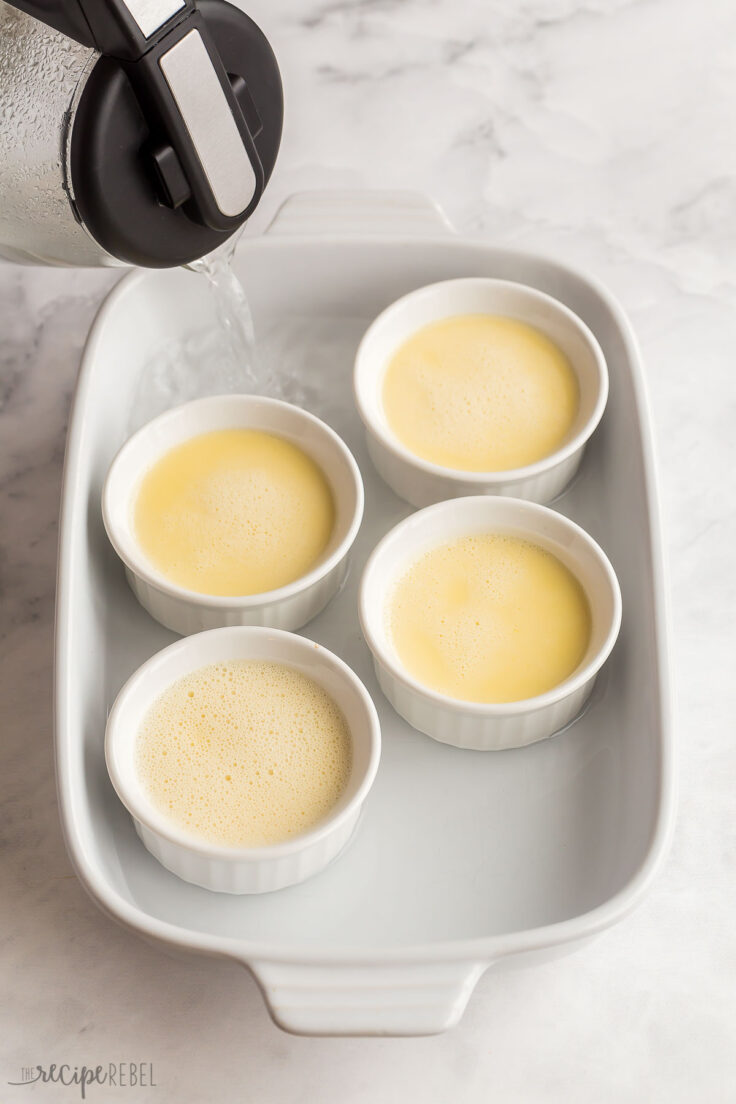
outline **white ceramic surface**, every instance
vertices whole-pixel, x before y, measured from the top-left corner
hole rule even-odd
[[[323,870],[345,847],[354,831],[377,770],[380,754],[380,727],[374,704],[359,679],[337,656],[302,636],[273,629],[238,626],[213,630],[179,641],[156,654],[132,675],[119,694],[109,715],[106,732],[106,764],[117,794],[130,813],[145,847],[164,867],[186,881],[216,892],[239,894],[272,892],[304,881]],[[206,665],[236,660],[260,660],[287,664],[321,685],[341,709],[351,735],[353,762],[349,783],[336,806],[318,826],[288,842],[261,848],[239,848],[209,844],[180,829],[151,804],[139,779],[135,758],[136,740],[146,713],[163,691],[178,679]]]
[[[366,428],[368,450],[375,467],[394,492],[414,506],[421,507],[449,498],[480,494],[510,496],[546,503],[558,496],[578,471],[586,444],[601,420],[608,396],[608,376],[605,359],[596,338],[578,316],[553,297],[523,284],[486,277],[471,277],[439,282],[413,291],[392,304],[370,325],[357,351],[354,373],[354,388],[358,411]],[[558,449],[541,460],[519,468],[498,472],[471,472],[449,469],[416,456],[403,444],[390,427],[382,401],[383,382],[392,356],[411,335],[430,323],[453,316],[466,314],[485,314],[505,316],[529,324],[549,337],[566,355],[577,377],[580,398],[576,418]]]
[[[553,735],[577,717],[591,693],[597,675],[616,642],[621,622],[621,596],[616,576],[604,552],[580,527],[551,509],[521,500],[478,496],[451,500],[427,507],[403,520],[383,538],[368,560],[361,582],[359,605],[361,625],[372,654],[379,685],[395,709],[411,726],[443,743],[470,750],[495,751],[528,745]],[[591,640],[580,664],[565,682],[536,698],[500,704],[469,703],[454,699],[423,685],[406,671],[392,643],[387,612],[397,580],[422,554],[439,545],[465,536],[486,532],[524,538],[554,554],[576,575],[585,590],[591,610]]]
[[[229,625],[258,625],[290,630],[299,629],[318,614],[336,594],[348,570],[348,555],[361,524],[364,505],[363,482],[353,456],[337,434],[317,418],[291,404],[252,395],[225,394],[202,398],[173,408],[142,427],[123,446],[112,463],[102,493],[102,512],[107,534],[126,567],[126,577],[138,601],[160,624],[182,635]],[[143,476],[165,452],[197,434],[228,428],[260,429],[280,436],[302,448],[326,474],[333,492],[336,516],[332,536],[320,560],[308,573],[293,582],[269,592],[239,597],[225,597],[199,594],[173,583],[149,561],[135,538],[133,523],[133,507]]]
[[[531,964],[569,949],[622,918],[640,900],[660,865],[673,821],[673,781],[666,646],[656,492],[638,350],[624,315],[604,288],[562,264],[450,235],[439,217],[434,236],[427,235],[427,201],[417,206],[422,233],[410,230],[411,202],[401,199],[406,233],[395,234],[395,197],[387,197],[390,230],[382,235],[365,233],[365,197],[351,229],[349,194],[323,200],[324,224],[317,224],[313,201],[299,235],[299,199],[285,212],[292,232],[243,242],[236,264],[251,299],[262,347],[286,380],[296,379],[311,407],[341,434],[357,458],[366,481],[366,512],[346,586],[309,630],[311,637],[343,658],[365,683],[379,710],[383,734],[382,761],[360,831],[339,861],[314,880],[276,894],[218,899],[167,874],[146,852],[110,788],[101,749],[108,707],[131,672],[172,638],[132,601],[120,563],[107,542],[99,510],[101,484],[114,453],[127,436],[143,369],[168,333],[199,328],[213,317],[197,277],[184,272],[136,274],[125,279],[104,306],[88,342],[69,436],[62,520],[57,641],[57,767],[64,830],[75,868],[94,898],[123,924],[166,945],[223,956],[247,964],[259,981],[271,1013],[281,1026],[299,1033],[412,1034],[443,1031],[459,1019],[478,978],[491,965]],[[386,305],[413,288],[448,277],[491,274],[550,291],[583,319],[601,343],[611,376],[609,403],[578,478],[556,505],[605,547],[621,584],[624,618],[620,640],[583,718],[557,739],[493,756],[463,751],[423,738],[383,705],[357,621],[357,585],[361,567],[379,539],[409,511],[372,471],[351,397],[350,367],[365,327]],[[379,228],[383,200],[375,197],[370,230]],[[329,235],[329,217],[340,211],[340,234]]]

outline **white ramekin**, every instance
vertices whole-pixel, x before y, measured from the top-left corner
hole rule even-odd
[[[103,520],[111,543],[125,565],[128,582],[141,605],[161,624],[182,635],[229,625],[258,625],[290,630],[299,629],[320,612],[337,592],[347,572],[348,554],[362,521],[364,498],[362,478],[354,458],[340,437],[322,421],[297,407],[278,400],[249,395],[230,394],[199,399],[169,410],[143,427],[119,451],[109,471],[102,494]],[[196,435],[225,428],[260,429],[294,442],[320,466],[331,486],[335,503],[336,519],[330,542],[318,563],[308,573],[288,585],[267,592],[239,597],[206,595],[186,589],[167,579],[148,559],[135,538],[133,523],[133,508],[142,479],[157,459],[171,448]]]
[[[551,736],[577,717],[593,687],[595,677],[614,646],[621,623],[621,594],[613,568],[601,548],[584,530],[560,514],[543,506],[516,499],[477,496],[449,500],[418,511],[393,528],[376,547],[366,566],[361,583],[359,605],[361,627],[372,654],[379,685],[394,708],[413,727],[439,741],[467,749],[496,750],[526,745]],[[429,549],[464,536],[486,532],[517,536],[531,541],[553,553],[577,576],[589,600],[592,619],[591,641],[581,664],[569,678],[547,693],[517,702],[491,704],[464,702],[425,687],[408,673],[397,656],[390,634],[388,608],[394,586],[411,564]]]
[[[365,334],[357,351],[354,373],[354,391],[357,408],[366,430],[368,451],[379,474],[397,495],[418,508],[450,498],[481,494],[518,497],[538,502],[549,502],[563,490],[578,470],[586,443],[601,420],[608,396],[608,375],[605,360],[597,340],[581,319],[557,300],[529,286],[491,278],[474,277],[446,281],[423,287],[394,302],[376,318]],[[577,376],[580,394],[578,415],[562,445],[547,457],[523,467],[499,472],[469,472],[443,467],[414,455],[394,434],[386,417],[382,399],[384,375],[392,356],[405,341],[421,327],[441,319],[462,314],[496,314],[516,319],[535,327],[551,339],[567,356]]]
[[[186,881],[214,891],[236,894],[264,893],[298,883],[319,872],[339,854],[352,835],[377,771],[380,755],[380,726],[375,706],[361,681],[341,659],[316,643],[295,634],[267,628],[237,626],[209,631],[183,639],[156,654],[135,672],[117,696],[107,722],[105,749],[107,766],[115,791],[130,813],[144,846],[164,867]],[[350,732],[353,760],[349,782],[337,805],[319,825],[287,842],[259,848],[237,848],[204,842],[177,827],[150,802],[136,773],[135,758],[136,739],[146,712],[164,690],[179,678],[203,666],[238,659],[253,659],[284,663],[313,679],[329,693],[343,713]]]

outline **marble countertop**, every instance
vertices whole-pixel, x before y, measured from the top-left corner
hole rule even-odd
[[[2,767],[0,932],[4,994],[0,1024],[0,1100],[78,1100],[78,1090],[51,1085],[11,1088],[24,1065],[54,1061],[73,1063],[153,1062],[156,1089],[89,1089],[88,1099],[211,1104],[216,1101],[341,1104],[533,1102],[579,1104],[726,1103],[736,1093],[736,951],[733,885],[736,844],[735,638],[736,452],[733,352],[736,343],[736,10],[727,0],[474,0],[255,0],[247,8],[272,38],[286,81],[287,121],[280,164],[251,230],[264,226],[284,197],[303,188],[408,187],[432,194],[459,229],[508,245],[552,252],[597,274],[625,304],[642,344],[657,439],[673,614],[673,661],[680,778],[678,827],[664,871],[637,912],[574,956],[531,970],[484,976],[459,1027],[444,1036],[424,1039],[299,1039],[272,1027],[254,981],[227,962],[170,959],[102,916],[69,869],[57,819],[51,745],[52,639],[58,505],[66,423],[82,346],[96,307],[116,277],[108,272],[48,270],[0,266],[0,452]]]

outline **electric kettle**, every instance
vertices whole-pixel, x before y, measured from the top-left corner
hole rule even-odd
[[[0,0],[0,257],[14,261],[72,266],[130,264],[153,268],[185,264],[206,255],[225,242],[256,208],[276,161],[283,120],[283,93],[277,64],[266,37],[249,17],[224,0],[13,0],[13,7]]]

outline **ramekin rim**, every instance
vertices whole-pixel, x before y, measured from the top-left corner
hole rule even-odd
[[[327,576],[348,554],[358,534],[364,516],[365,494],[362,475],[353,454],[341,436],[320,418],[296,405],[280,399],[243,393],[225,393],[194,399],[171,408],[147,422],[122,444],[110,464],[101,493],[101,507],[104,527],[111,544],[118,557],[134,575],[159,592],[193,606],[215,609],[256,609],[286,600],[304,592]],[[215,595],[190,590],[171,581],[151,567],[133,539],[130,543],[139,554],[139,558],[130,554],[119,538],[118,528],[113,518],[113,508],[110,503],[110,486],[115,468],[125,453],[133,450],[143,434],[165,421],[172,420],[186,409],[225,399],[251,399],[255,405],[285,408],[308,420],[334,441],[352,477],[355,500],[353,514],[345,535],[336,548],[326,559],[295,580],[279,588],[250,595]]]
[[[297,854],[330,835],[362,807],[374,783],[381,757],[381,727],[375,704],[363,682],[347,663],[326,647],[300,634],[259,626],[226,626],[181,638],[155,653],[135,670],[119,690],[107,718],[104,743],[105,761],[110,780],[119,799],[130,815],[155,835],[186,850],[207,858],[234,862],[257,862],[277,859]],[[367,766],[354,794],[341,810],[333,815],[329,813],[315,826],[291,839],[274,844],[247,848],[212,843],[189,835],[166,823],[165,817],[150,817],[153,808],[140,790],[133,796],[119,774],[115,757],[115,745],[127,700],[140,680],[166,655],[196,647],[196,642],[205,637],[222,634],[286,638],[303,642],[305,649],[316,647],[338,673],[352,685],[366,711],[369,752]],[[163,692],[170,683],[161,683],[158,693]],[[284,665],[289,666],[289,660],[283,660]],[[149,706],[156,700],[152,695]]]
[[[517,281],[482,277],[460,277],[439,281],[417,288],[393,301],[376,316],[363,335],[355,355],[353,377],[353,392],[355,405],[364,427],[397,459],[417,470],[452,483],[467,483],[491,486],[507,483],[517,483],[547,473],[562,464],[585,446],[599,425],[607,404],[609,392],[609,376],[606,360],[595,334],[577,314],[559,300],[545,292]],[[483,284],[520,289],[531,297],[550,303],[576,327],[590,348],[597,371],[598,389],[596,400],[589,418],[570,441],[534,463],[506,470],[470,471],[446,467],[425,459],[412,452],[394,436],[385,430],[363,402],[359,377],[366,359],[365,348],[369,340],[394,312],[398,312],[411,299],[447,286],[460,284]],[[439,314],[435,320],[452,316]]]
[[[374,658],[394,678],[407,688],[435,705],[467,715],[498,718],[533,713],[568,698],[595,676],[609,657],[618,638],[622,619],[622,598],[618,579],[606,553],[588,532],[566,516],[546,506],[523,499],[508,497],[497,499],[492,496],[472,495],[440,501],[413,512],[390,529],[377,544],[366,562],[360,581],[358,607],[360,625],[365,640]],[[439,513],[455,505],[471,501],[484,504],[494,503],[512,504],[537,513],[552,515],[582,539],[597,559],[611,588],[613,599],[612,617],[603,643],[587,663],[575,669],[570,676],[552,689],[534,697],[499,703],[472,702],[446,695],[421,683],[390,655],[372,631],[366,589],[373,566],[387,543],[397,532],[410,525],[419,514]],[[441,535],[436,544],[443,542]]]

